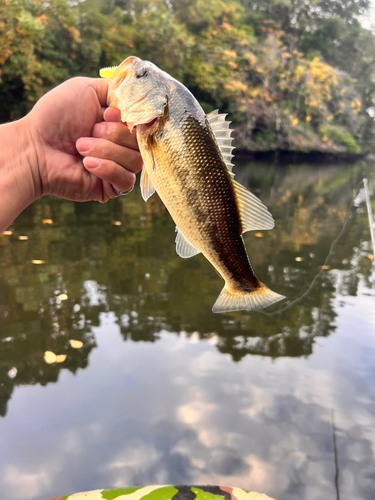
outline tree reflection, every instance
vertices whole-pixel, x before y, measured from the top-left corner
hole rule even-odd
[[[173,223],[156,195],[145,205],[137,192],[125,199],[119,198],[108,204],[75,204],[54,199],[44,199],[33,205],[14,223],[12,236],[0,235],[0,414],[5,416],[7,403],[16,385],[56,382],[62,368],[74,372],[88,365],[90,351],[96,346],[93,327],[99,325],[101,313],[113,311],[125,341],[156,342],[162,330],[190,335],[196,332],[201,339],[215,338],[219,352],[230,354],[235,362],[250,354],[269,356],[307,356],[312,353],[315,337],[331,335],[335,329],[335,299],[341,295],[356,295],[360,282],[371,289],[371,249],[366,210],[359,199],[346,219],[355,188],[363,176],[366,166],[359,164],[350,167],[264,166],[258,164],[241,170],[237,178],[261,197],[276,219],[276,227],[272,232],[245,235],[248,252],[256,273],[270,288],[286,296],[287,300],[259,313],[211,314],[211,308],[224,283],[201,255],[185,261],[175,254]],[[46,364],[43,357],[46,350],[68,355],[62,364]],[[72,349],[69,340],[80,340],[84,346],[79,349]],[[347,219],[345,230],[331,250],[332,243]],[[28,235],[28,241],[18,240],[19,235]],[[46,219],[54,223],[43,224]]]

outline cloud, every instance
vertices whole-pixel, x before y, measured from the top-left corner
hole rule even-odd
[[[355,339],[346,334],[348,322],[339,308],[336,334],[321,340],[315,348],[316,354],[308,358],[271,360],[260,356],[249,356],[236,363],[220,353],[214,344],[194,341],[161,331],[161,341],[154,344],[123,342],[114,318],[108,314],[95,332],[99,347],[91,356],[89,367],[75,375],[63,373],[58,384],[41,387],[21,387],[14,393],[8,417],[1,422],[2,450],[0,457],[0,494],[8,500],[28,500],[111,486],[180,483],[233,485],[266,493],[280,500],[314,500],[324,495],[335,496],[331,408],[335,410],[338,456],[343,497],[365,500],[375,495],[373,471],[375,467],[374,398],[371,366],[375,357],[375,337],[366,334],[366,315],[356,326],[360,333]]]

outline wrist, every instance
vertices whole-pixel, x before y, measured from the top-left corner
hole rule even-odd
[[[1,143],[0,154],[0,232],[8,227],[19,214],[29,205],[41,196],[40,184],[38,170],[38,161],[36,148],[25,118],[15,122],[9,123],[0,126],[0,139]]]

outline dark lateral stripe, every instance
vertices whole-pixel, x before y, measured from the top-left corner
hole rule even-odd
[[[226,500],[231,500],[231,495],[227,492],[222,490],[220,486],[213,486],[209,485],[201,486],[197,485],[199,486],[191,486],[191,488],[196,488],[208,493],[219,496],[221,496]]]
[[[175,485],[175,488],[179,491],[173,496],[172,500],[193,500],[196,498],[196,494],[192,491],[191,486],[183,485]]]
[[[206,486],[198,485],[175,485],[174,487],[179,491],[173,496],[172,500],[195,500],[196,494],[192,490],[193,488],[201,490],[202,492],[209,493],[213,495],[220,496],[225,500],[232,500],[231,494],[229,492],[229,487],[226,491],[219,486],[215,486],[205,485]]]

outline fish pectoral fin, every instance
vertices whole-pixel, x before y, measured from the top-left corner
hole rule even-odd
[[[146,170],[145,166],[144,165],[141,173],[140,184],[142,198],[143,198],[145,202],[154,194],[155,190],[155,189],[152,183]]]
[[[188,241],[176,225],[176,229],[177,235],[175,240],[176,244],[176,253],[182,258],[189,258],[200,253],[200,251],[193,245]]]
[[[274,228],[274,221],[272,216],[265,205],[253,194],[247,190],[244,186],[235,181],[233,181],[239,203],[242,227],[242,233],[252,230],[269,230]]]

